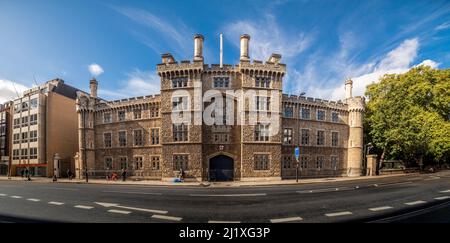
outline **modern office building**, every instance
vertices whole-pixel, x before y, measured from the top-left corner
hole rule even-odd
[[[29,169],[30,173],[35,176],[53,176],[53,172],[57,172],[59,176],[64,176],[64,172],[68,169],[74,169],[74,156],[78,148],[77,116],[76,111],[75,102],[78,90],[66,84],[60,79],[54,79],[36,87],[25,91],[22,96],[16,99],[12,103],[12,131],[10,136],[12,144],[12,173],[18,176],[22,170]]]
[[[0,104],[0,175],[8,175],[11,161],[10,152],[11,145],[10,144],[11,121],[10,119],[11,107],[11,103],[7,102],[4,104]]]
[[[237,65],[219,64],[204,64],[203,51],[204,36],[197,34],[194,38],[194,60],[177,62],[171,54],[162,54],[162,63],[156,66],[160,79],[161,93],[153,95],[113,101],[106,101],[97,97],[98,81],[94,79],[90,81],[90,94],[79,92],[77,100],[79,146],[76,165],[78,171],[86,171],[92,176],[104,176],[108,173],[126,168],[130,176],[150,179],[171,180],[183,170],[187,179],[216,181],[227,180],[275,180],[294,177],[298,165],[301,177],[356,176],[362,174],[364,97],[352,97],[352,80],[347,80],[345,84],[346,99],[339,101],[332,101],[282,94],[282,84],[286,71],[286,65],[281,63],[281,54],[272,54],[267,61],[250,60],[249,49],[250,36],[242,35],[240,39],[240,60]],[[294,155],[294,147],[301,147],[298,164]]]

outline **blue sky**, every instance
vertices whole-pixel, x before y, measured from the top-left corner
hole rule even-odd
[[[271,1],[258,0],[240,1],[236,0],[184,1],[110,1],[78,0],[68,1],[46,0],[0,0],[0,103],[15,96],[14,88],[20,91],[34,85],[34,78],[39,83],[58,77],[76,87],[87,90],[89,80],[94,74],[100,82],[100,95],[107,99],[113,99],[152,94],[159,92],[159,79],[155,72],[156,64],[161,62],[160,54],[170,52],[179,60],[193,59],[193,34],[200,33],[205,36],[205,63],[219,63],[219,33],[224,33],[224,63],[237,64],[239,57],[239,35],[246,33],[251,35],[250,49],[251,58],[265,61],[272,52],[283,54],[283,62],[287,64],[288,72],[284,82],[284,92],[294,94],[305,92],[310,96],[328,99],[339,99],[343,97],[343,81],[350,76],[354,80],[355,94],[362,95],[366,85],[377,80],[384,73],[403,73],[415,65],[424,64],[437,68],[450,68],[450,2],[445,0],[421,1],[386,1],[376,0],[332,1],[285,0]],[[96,68],[89,70],[91,64],[97,64]]]

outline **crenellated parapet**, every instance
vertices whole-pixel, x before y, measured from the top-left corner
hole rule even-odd
[[[129,98],[125,99],[111,101],[105,102],[107,101],[100,101],[96,106],[96,112],[102,112],[114,110],[131,109],[139,109],[137,108],[146,109],[152,107],[158,107],[160,106],[161,98],[160,94],[156,94],[154,95],[142,96]]]
[[[254,60],[252,63],[250,62],[241,61],[239,64],[239,71],[246,74],[252,75],[277,76],[282,77],[285,75],[286,71],[286,65],[284,64],[267,61],[263,63],[263,62],[258,60]]]
[[[348,105],[348,109],[349,111],[364,112],[365,108],[365,98],[360,96],[355,96],[357,97],[353,97],[345,100]]]
[[[174,62],[169,62],[157,65],[157,72],[159,76],[164,77],[173,77],[185,75],[199,74],[203,71],[204,67],[204,66],[203,62],[199,62],[195,61],[193,62],[187,61],[183,61],[179,62],[173,61]]]
[[[316,98],[302,96],[283,94],[282,100],[284,105],[285,104],[291,104],[308,107],[323,108],[337,110],[344,111],[348,111],[348,105],[340,100],[338,101],[332,101]]]

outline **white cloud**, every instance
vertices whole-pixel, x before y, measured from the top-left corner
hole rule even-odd
[[[435,26],[435,30],[442,30],[449,29],[450,27],[450,22],[445,22],[441,24],[436,27]]]
[[[25,90],[29,89],[30,88],[20,84],[14,83],[12,81],[0,79],[0,103],[3,103],[10,100],[17,98],[17,94],[21,95]],[[17,91],[17,93],[16,94],[16,89]]]
[[[423,61],[417,65],[411,65],[417,57],[417,53],[419,48],[419,42],[417,38],[412,39],[408,39],[404,41],[396,48],[388,53],[374,66],[374,62],[362,65],[370,68],[362,68],[362,70],[366,70],[368,71],[352,78],[353,82],[353,96],[363,96],[368,85],[379,81],[379,78],[386,74],[400,74],[405,73],[414,67],[421,65],[426,65],[434,68],[438,67],[439,63],[428,59]],[[330,97],[330,99],[336,100],[344,98],[344,79],[342,83],[336,87],[324,90],[315,89],[322,94],[326,94],[326,97]]]
[[[272,53],[279,53],[285,58],[289,59],[297,56],[305,50],[312,43],[312,37],[301,32],[297,33],[288,33],[283,31],[276,21],[275,17],[271,14],[267,14],[258,22],[246,20],[241,20],[232,22],[224,27],[224,36],[230,39],[235,46],[239,48],[239,37],[243,34],[249,34],[251,38],[250,41],[250,56],[252,59],[263,60],[267,60]]]
[[[156,94],[160,93],[160,79],[156,72],[152,71],[144,71],[136,69],[131,72],[127,74],[127,79],[123,83],[125,84],[119,89],[120,91],[100,89],[99,94],[102,98],[111,99],[119,99],[140,96],[144,96]]]
[[[433,69],[439,68],[437,67],[441,64],[439,63],[438,63],[432,60],[428,59],[421,62],[421,63],[415,66],[416,67],[420,66],[422,65],[431,67]]]
[[[137,23],[148,28],[140,31],[134,29],[130,32],[141,42],[152,49],[159,54],[167,52],[167,46],[176,54],[183,58],[190,53],[193,53],[193,34],[189,27],[182,21],[178,19],[170,18],[171,22],[168,21],[148,11],[136,8],[126,7],[121,7],[113,6],[112,8],[119,13],[127,17]],[[207,48],[204,46],[204,53],[208,56]],[[157,35],[158,40],[154,39]]]
[[[89,65],[88,69],[91,74],[91,75],[95,76],[99,76],[100,75],[104,72],[103,68],[99,65],[95,63],[94,63],[90,65]]]

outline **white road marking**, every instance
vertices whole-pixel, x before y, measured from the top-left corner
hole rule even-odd
[[[290,218],[286,218],[272,219],[270,220],[272,224],[273,223],[281,223],[286,222],[299,221],[304,220],[300,217],[288,217]]]
[[[153,215],[152,218],[162,219],[167,220],[176,221],[180,221],[183,219],[179,217],[175,217],[163,215]]]
[[[108,210],[108,212],[112,213],[125,214],[129,214],[132,212],[128,211],[118,210],[110,209],[112,210]]]
[[[162,195],[162,193],[158,193],[146,192],[133,192],[117,191],[101,191],[104,193],[115,193],[130,194],[135,194],[150,195]]]
[[[440,179],[440,177],[431,177],[429,178],[423,180],[426,181],[427,181]]]
[[[7,196],[7,194],[0,194],[0,196]]]
[[[450,198],[450,196],[442,196],[444,197],[439,197],[433,199],[439,200],[443,200],[448,199]]]
[[[70,188],[64,188],[50,187],[44,187],[47,189],[63,190],[72,191],[77,191],[80,189]]]
[[[353,190],[358,188],[345,187],[341,187],[339,188],[328,188],[318,189],[310,190],[298,191],[296,192],[302,194],[307,193],[314,193],[327,192],[344,191]]]
[[[252,197],[261,196],[265,196],[268,194],[264,193],[254,193],[252,194],[189,194],[189,196],[196,197]]]
[[[368,210],[373,211],[381,211],[386,210],[394,208],[390,206],[383,206],[381,207],[371,208]]]
[[[445,191],[440,191],[440,193],[450,193],[450,190],[443,190]],[[0,195],[1,195],[1,194],[0,193]]]
[[[36,202],[42,201],[40,199],[39,199],[30,198],[26,200]]]
[[[407,205],[411,205],[409,206],[413,205],[416,205],[426,203],[426,201],[424,201],[418,200],[420,201],[416,201],[405,203]]]
[[[381,187],[392,186],[401,185],[414,183],[411,181],[406,181],[404,182],[389,183],[381,184],[374,184],[375,187]]]
[[[76,207],[74,208],[87,209],[91,209],[94,207],[81,205],[77,205],[73,207]]]
[[[11,196],[11,198],[19,199],[23,197],[20,196]]]
[[[210,223],[217,223],[215,224],[220,223],[230,224],[235,223],[240,223],[240,221],[221,221],[211,220],[207,222]]]
[[[325,214],[325,216],[330,217],[335,217],[339,216],[352,215],[352,212],[346,211],[342,211],[344,212],[338,212]]]
[[[131,210],[147,212],[161,214],[167,214],[168,212],[169,211],[160,210],[148,209],[132,207],[124,206],[118,205],[120,204],[111,203],[93,202],[104,207],[110,208],[108,207],[114,207]]]
[[[59,206],[65,204],[61,202],[57,202],[51,201],[52,202],[48,202],[48,204],[55,205]]]

